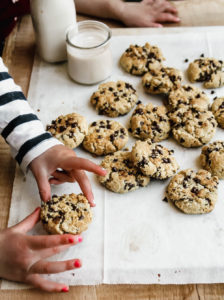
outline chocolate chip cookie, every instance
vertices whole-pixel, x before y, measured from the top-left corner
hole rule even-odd
[[[108,120],[99,120],[90,124],[88,131],[88,133],[85,137],[83,143],[83,147],[88,151],[96,155],[106,155],[122,149],[126,144],[128,140],[128,131],[123,125],[116,121]]]
[[[199,111],[193,108],[182,107],[170,114],[170,118],[172,125],[172,130],[173,136],[177,141],[179,143],[183,146],[188,148],[193,147],[199,147],[207,143],[211,140],[214,135],[216,131],[217,123],[212,112],[208,111]]]
[[[134,111],[130,121],[130,127],[129,131],[131,132],[134,137],[144,140],[149,138],[153,142],[158,142],[168,138],[169,134],[171,128],[169,119],[167,115],[167,110],[165,106],[155,106],[150,103],[145,106],[143,104],[139,104]]]
[[[88,131],[88,125],[86,119],[82,116],[76,113],[70,113],[72,114],[62,115],[57,118],[57,119],[52,121],[51,125],[47,125],[46,130],[50,132],[53,136],[72,149],[78,147],[82,142],[84,138]]]
[[[217,122],[218,122],[218,125],[222,128],[224,128],[224,97],[218,97],[220,98],[216,98],[213,103],[211,107],[213,113]]]
[[[192,82],[204,82],[204,87],[207,88],[216,88],[224,84],[224,76],[222,70],[222,69],[224,65],[222,60],[218,60],[214,58],[200,58],[195,60],[191,63],[190,64],[187,71],[189,80]]]
[[[218,184],[218,179],[216,176],[212,176],[208,171],[204,170],[200,170],[197,172],[191,169],[181,171],[172,178],[167,188],[167,196],[168,200],[172,201],[181,211],[187,214],[202,214],[210,212],[213,210],[218,196],[217,190]]]
[[[98,181],[108,189],[116,193],[125,193],[136,190],[140,187],[145,187],[150,181],[149,177],[145,176],[135,167],[133,165],[131,161],[131,154],[132,153],[128,152],[119,151],[111,155],[106,156],[101,163],[102,167],[107,170],[106,176],[98,176]]]
[[[164,67],[159,70],[156,70],[152,72],[148,72],[143,76],[142,80],[142,84],[145,91],[145,92],[153,94],[166,94],[170,93],[173,89],[178,89],[181,85],[183,78],[182,72],[176,69],[172,68],[166,68]]]
[[[53,234],[63,234],[67,233],[72,234],[79,234],[87,229],[89,224],[92,220],[92,212],[88,201],[82,193],[77,195],[72,193],[73,194],[66,194],[59,196],[53,195],[51,200],[47,202],[43,202],[41,206],[41,212],[40,216],[44,227],[48,233]]]
[[[131,159],[134,165],[145,175],[153,177],[157,179],[165,179],[174,175],[179,167],[177,161],[173,155],[174,151],[170,150],[163,146],[159,144],[152,144],[150,140],[144,141],[137,141],[133,147],[131,153]]]
[[[99,86],[98,91],[94,92],[90,100],[94,107],[95,107],[99,114],[104,115],[111,117],[116,117],[124,115],[128,113],[133,107],[136,103],[138,98],[136,91],[131,84],[127,83],[123,81],[119,81],[115,82],[110,82],[104,83]]]
[[[127,72],[134,75],[142,75],[152,70],[159,69],[162,67],[162,61],[165,60],[160,49],[156,46],[152,46],[148,43],[147,42],[144,46],[134,45],[130,45],[128,49],[123,53],[120,59],[120,64],[123,69]]]
[[[214,142],[209,144],[203,147],[201,152],[200,159],[201,164],[202,168],[203,168],[210,172],[215,176],[216,176],[221,179],[223,179],[224,177],[224,141],[216,141]]]
[[[188,106],[194,108],[198,110],[207,110],[208,108],[209,103],[209,99],[205,92],[191,85],[185,85],[177,89],[171,91],[168,97],[168,103],[170,110],[176,109],[183,107],[187,105]]]

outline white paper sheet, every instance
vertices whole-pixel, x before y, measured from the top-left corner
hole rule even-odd
[[[165,189],[169,181],[153,181],[146,187],[133,192],[121,195],[108,191],[98,184],[94,175],[89,174],[97,205],[94,209],[94,219],[88,230],[83,233],[83,242],[58,255],[52,259],[63,260],[73,258],[81,258],[83,262],[83,268],[55,275],[47,276],[48,278],[72,285],[86,285],[104,283],[113,284],[124,283],[149,284],[153,283],[166,284],[207,283],[224,282],[224,227],[223,223],[224,207],[223,195],[224,191],[223,180],[219,185],[219,197],[214,211],[205,215],[185,215],[170,204],[163,201]],[[215,57],[219,59],[224,59],[224,28],[218,28],[214,29],[202,28],[183,29],[176,33],[173,29],[166,30],[167,34],[160,34],[159,30],[153,35],[141,35],[113,36],[112,41],[112,48],[114,63],[113,76],[108,80],[116,80],[121,79],[131,83],[137,90],[140,100],[145,104],[150,101],[155,104],[162,105],[162,97],[144,94],[141,84],[141,78],[130,75],[122,71],[118,64],[119,58],[126,48],[132,43],[141,45],[147,41],[160,47],[166,59],[165,65],[186,71],[188,64],[184,62],[186,58],[191,61],[203,54],[208,57]],[[49,123],[60,114],[66,114],[72,112],[77,112],[84,115],[89,122],[106,117],[97,115],[94,109],[89,102],[90,95],[97,89],[97,85],[91,86],[85,86],[79,85],[70,80],[66,71],[66,63],[52,65],[45,63],[36,56],[31,80],[28,98],[31,105],[45,125]],[[36,184],[30,173],[24,178],[20,171],[17,171],[13,191],[10,213],[9,226],[15,224],[31,212],[40,202]],[[196,169],[200,168],[198,160],[201,149],[185,149],[179,145],[171,138],[161,143],[175,150],[175,155],[182,169],[191,167]],[[76,184],[65,184],[61,186],[52,186],[52,193],[59,194],[81,191]],[[76,151],[78,155],[100,163],[101,158],[94,158],[80,147]],[[224,96],[224,88],[219,88],[212,96],[209,90],[205,90],[211,100],[216,96]],[[17,289],[17,285],[3,281],[1,289]],[[224,130],[218,129],[212,141],[224,138]],[[120,122],[127,125],[132,113],[131,111],[127,116],[116,118]],[[31,232],[35,234],[45,234],[40,224]],[[128,146],[130,150],[134,143],[134,139],[130,137]],[[185,75],[185,83],[189,82]]]

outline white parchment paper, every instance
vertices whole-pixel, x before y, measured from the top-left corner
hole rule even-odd
[[[83,242],[58,255],[52,259],[63,260],[74,258],[81,258],[83,262],[83,268],[55,275],[46,276],[51,279],[72,285],[90,285],[104,283],[110,284],[127,283],[150,284],[154,283],[165,284],[204,283],[224,282],[224,198],[224,186],[221,180],[219,186],[219,197],[214,211],[205,215],[185,215],[170,204],[163,201],[165,189],[169,181],[153,181],[145,188],[123,195],[116,194],[108,191],[98,184],[94,175],[89,174],[97,205],[94,209],[94,219],[88,230],[83,233]],[[184,62],[186,58],[191,61],[199,57],[202,53],[206,56],[224,59],[224,28],[212,28],[183,28],[176,32],[173,28],[165,31],[156,30],[156,34],[146,35],[137,35],[113,36],[112,41],[112,48],[114,63],[113,74],[109,80],[116,80],[121,79],[133,84],[137,90],[140,100],[145,104],[149,102],[162,105],[162,97],[145,94],[141,86],[141,78],[130,75],[122,71],[118,64],[120,56],[130,44],[143,44],[147,41],[160,47],[166,59],[164,65],[177,68],[184,72],[189,64]],[[77,112],[85,116],[89,122],[106,117],[97,115],[94,109],[89,102],[90,95],[97,89],[97,85],[91,86],[85,86],[74,83],[67,75],[66,63],[56,64],[47,64],[36,57],[33,70],[28,97],[30,104],[45,125],[61,114]],[[25,178],[17,169],[13,192],[8,226],[14,225],[30,213],[40,202],[37,186],[30,172]],[[161,143],[175,150],[175,155],[182,169],[191,167],[195,169],[201,168],[198,161],[201,149],[185,149],[179,145],[171,138]],[[59,194],[72,192],[80,193],[79,187],[74,184],[64,184],[60,186],[52,186],[52,193]],[[76,150],[78,155],[100,163],[101,158],[95,158],[81,148]],[[224,88],[219,88],[212,96],[210,90],[205,90],[211,100],[216,96],[224,96]],[[3,280],[2,289],[17,289],[18,285]],[[120,122],[127,125],[132,113],[116,119]],[[213,141],[224,138],[224,130],[218,129]],[[39,223],[31,234],[46,234]],[[130,137],[128,146],[130,150],[134,143],[134,139]],[[185,83],[189,82],[185,75]]]

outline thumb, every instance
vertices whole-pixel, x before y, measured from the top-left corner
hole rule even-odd
[[[11,228],[15,230],[17,231],[25,233],[31,230],[39,220],[40,218],[40,207],[37,207],[32,213],[19,223]]]

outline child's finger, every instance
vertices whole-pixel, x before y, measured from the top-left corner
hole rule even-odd
[[[74,157],[73,159],[70,159],[63,161],[62,165],[59,167],[65,170],[72,170],[70,169],[77,170],[84,170],[95,173],[96,174],[102,176],[106,175],[106,171],[100,166],[90,161],[90,160],[78,157]]]
[[[63,272],[77,268],[80,268],[81,266],[82,265],[80,260],[78,259],[71,259],[73,260],[61,261],[53,261],[53,262],[41,260],[36,263],[33,265],[32,266],[29,271],[32,273],[45,274],[51,274]]]
[[[41,173],[39,174],[35,174],[35,179],[36,179],[39,191],[39,193],[42,201],[43,200],[45,202],[49,201],[51,198],[51,189],[49,181],[47,175],[42,175]]]
[[[62,182],[75,182],[75,179],[73,178],[69,175],[64,172],[58,171],[54,171],[56,172],[52,173],[52,176],[56,179]]]
[[[27,277],[26,282],[34,286],[35,287],[48,292],[68,292],[69,288],[67,285],[62,284],[50,281],[43,278],[40,275],[36,274],[31,274]]]
[[[91,185],[89,180],[87,176],[84,171],[76,171],[75,176],[76,179],[84,195],[85,195],[88,200],[90,204],[90,206],[94,207],[95,206],[94,197],[92,191]]]
[[[50,178],[52,179],[49,179],[49,182],[50,184],[59,185],[65,182],[66,181],[61,181],[54,178]]]
[[[32,213],[19,223],[11,228],[12,229],[19,232],[25,233],[31,230],[39,220],[40,218],[40,207],[37,207]]]
[[[40,250],[39,249],[37,253],[36,254],[39,259],[41,259],[39,258],[44,259],[50,257],[58,253],[60,253],[66,250],[70,247],[74,245],[70,244],[65,244],[67,245],[56,246],[51,248],[47,248]]]
[[[69,244],[73,244],[74,245],[82,241],[82,237],[79,235],[63,234],[65,235],[55,235],[47,236],[43,235],[35,236],[29,236],[28,239],[30,246],[33,250],[35,250],[47,248]]]

